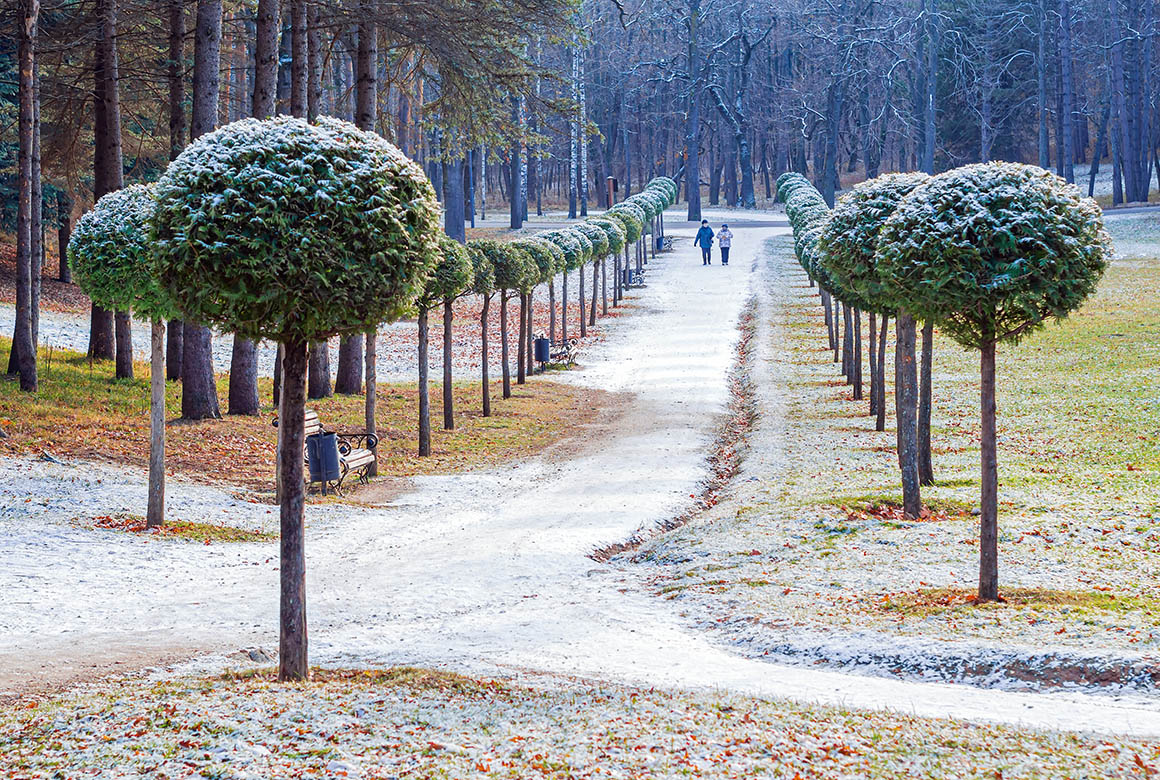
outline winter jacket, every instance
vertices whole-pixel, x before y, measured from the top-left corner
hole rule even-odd
[[[696,235],[695,244],[705,249],[711,248],[714,236],[712,229],[707,226],[701,227]]]
[[[721,248],[731,248],[731,240],[734,234],[727,228],[725,228],[718,234],[719,244]]]

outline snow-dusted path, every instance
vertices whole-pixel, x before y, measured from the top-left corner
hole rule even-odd
[[[415,489],[384,509],[310,508],[307,547],[312,660],[318,663],[399,663],[570,674],[650,685],[713,688],[837,704],[1114,733],[1160,735],[1160,713],[1141,705],[1073,694],[1023,694],[882,679],[774,665],[741,657],[689,628],[669,603],[647,595],[633,569],[593,563],[587,553],[681,510],[706,470],[704,454],[727,398],[738,316],[751,294],[770,307],[765,266],[753,268],[760,245],[778,227],[737,228],[732,266],[703,268],[688,238],[653,266],[634,315],[609,322],[606,341],[586,356],[587,367],[559,379],[633,394],[632,407],[603,445],[577,455],[541,458],[490,472],[420,479]],[[146,644],[231,649],[248,643],[276,646],[277,591],[276,550],[272,545],[208,546],[134,539],[71,528],[61,521],[75,515],[144,509],[142,478],[108,470],[90,472],[53,465],[7,463],[0,473],[0,656],[0,668],[32,670],[44,659],[72,659],[95,648]],[[209,488],[174,487],[173,515],[193,519],[231,518],[256,524],[273,520],[266,507],[240,504]]]

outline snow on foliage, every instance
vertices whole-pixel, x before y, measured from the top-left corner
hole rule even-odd
[[[601,215],[589,218],[588,222],[603,230],[608,240],[608,255],[614,255],[619,253],[623,250],[626,240],[626,233],[619,220]]]
[[[894,286],[880,275],[875,259],[880,230],[903,198],[930,178],[924,173],[891,173],[859,184],[842,196],[831,213],[820,236],[819,259],[825,272],[834,284],[849,293],[853,299],[848,302],[860,310],[892,315],[904,303],[894,299]]]
[[[463,245],[443,233],[439,238],[439,260],[428,276],[422,292],[416,302],[420,307],[429,309],[437,303],[447,300],[452,300],[471,289],[474,281],[474,272],[472,261]]]
[[[1111,240],[1103,225],[1101,208],[1061,178],[1038,167],[1012,163],[987,163],[966,166],[935,176],[905,197],[885,224],[879,237],[877,260],[881,274],[893,284],[910,312],[939,322],[942,329],[964,346],[979,348],[990,340],[1016,340],[1051,318],[1063,318],[1093,292],[1112,254]]]
[[[523,287],[525,292],[553,278],[557,272],[563,269],[563,252],[554,244],[537,236],[511,242],[525,252],[532,261],[533,273],[529,274]]]
[[[598,260],[608,256],[611,252],[608,236],[606,232],[598,226],[589,221],[575,224],[572,229],[579,231],[587,238],[592,247],[590,257],[593,260]]]
[[[267,120],[243,119],[196,139],[171,164],[157,186],[156,242],[158,276],[188,317],[254,338],[319,340],[332,335],[361,331],[400,316],[417,296],[428,272],[439,258],[440,210],[434,191],[420,167],[380,137],[329,117],[312,124],[297,118],[279,117]]]
[[[622,202],[605,212],[605,216],[618,220],[626,233],[626,243],[634,243],[642,237],[645,225],[647,221],[640,206],[630,202]]]
[[[551,242],[561,250],[564,260],[561,270],[569,271],[574,270],[584,263],[584,250],[579,241],[579,234],[575,231],[564,229],[551,231],[540,234],[539,238]]]
[[[152,249],[149,239],[150,222],[155,209],[154,186],[138,184],[104,195],[76,224],[67,249],[68,262],[76,282],[94,303],[107,309],[130,310],[143,317],[163,319],[174,315],[175,309],[153,274]]]

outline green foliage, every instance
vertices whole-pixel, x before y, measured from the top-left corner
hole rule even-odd
[[[249,338],[321,340],[333,335],[362,331],[403,314],[439,258],[440,210],[432,188],[421,168],[382,138],[339,120],[321,119],[314,125],[289,116],[266,120],[241,120],[198,138],[172,163],[157,186],[158,204],[155,227],[157,273],[188,319],[221,326]]]
[[[527,253],[532,260],[534,272],[528,275],[524,282],[523,292],[529,291],[536,286],[550,280],[557,272],[563,268],[564,260],[563,252],[553,243],[538,237],[515,240],[511,243]]]
[[[452,300],[470,290],[474,281],[474,271],[472,263],[465,246],[443,233],[439,238],[439,247],[440,257],[438,263],[430,272],[422,291],[416,302],[421,308],[429,308],[439,302]]]
[[[601,215],[589,218],[587,222],[596,226],[604,232],[607,238],[608,244],[608,249],[607,254],[610,256],[618,253],[622,251],[625,244],[625,232],[619,221],[615,219]]]
[[[480,244],[480,242],[473,241],[468,243],[465,248],[472,267],[472,292],[479,295],[490,296],[496,290],[495,279],[495,271],[488,253]]]
[[[504,291],[521,290],[526,288],[529,279],[534,279],[538,273],[535,262],[526,251],[514,243],[508,243],[487,239],[471,241],[470,246],[485,253],[493,269],[495,288]]]
[[[679,192],[678,186],[674,180],[668,177],[661,176],[650,180],[646,186],[646,190],[656,190],[663,194],[665,207],[675,204],[677,200]]]
[[[835,285],[848,292],[855,300],[845,301],[864,311],[893,315],[906,302],[895,300],[893,285],[879,274],[876,257],[880,230],[902,199],[930,178],[924,173],[883,174],[855,186],[852,191],[842,196],[826,222],[820,241],[820,261],[825,273]]]
[[[153,274],[151,245],[149,241],[150,224],[155,210],[154,185],[132,185],[102,197],[93,208],[79,219],[73,231],[67,250],[68,261],[75,281],[96,304],[107,309],[130,310],[148,319],[165,319],[175,315],[176,309]]]
[[[579,229],[578,225],[574,225],[565,231],[575,240],[580,250],[580,259],[576,267],[578,268],[591,261],[595,252],[595,246],[585,231]]]
[[[538,236],[543,239],[552,243],[561,250],[563,258],[563,265],[560,270],[572,271],[584,263],[584,250],[579,241],[579,234],[575,231],[565,229],[545,232]]]
[[[650,221],[663,211],[667,203],[667,195],[655,189],[645,191],[637,194],[624,201],[623,205],[627,204],[632,205],[641,210],[645,214],[645,219]]]
[[[627,243],[634,243],[642,237],[647,220],[644,210],[637,203],[621,202],[605,213],[605,215],[619,220],[625,231]]]
[[[1103,226],[1102,213],[1095,201],[1081,197],[1076,187],[1039,167],[1010,163],[987,163],[962,167],[932,178],[905,197],[883,227],[879,240],[877,260],[881,275],[896,286],[898,297],[916,317],[935,320],[945,332],[964,346],[977,348],[994,340],[1016,340],[1051,318],[1063,318],[1093,292],[1112,254],[1111,240]]]
[[[591,260],[598,260],[608,256],[611,252],[607,233],[597,225],[591,223],[591,221],[587,221],[575,224],[572,229],[581,232],[587,238],[591,245],[591,251],[589,256]]]

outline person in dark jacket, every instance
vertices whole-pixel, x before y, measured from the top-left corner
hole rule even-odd
[[[703,266],[711,264],[711,252],[714,236],[714,232],[709,226],[708,220],[702,220],[701,226],[695,238],[694,243],[702,249]]]

